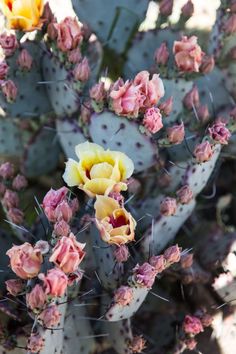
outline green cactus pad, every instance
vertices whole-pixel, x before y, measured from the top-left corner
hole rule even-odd
[[[0,157],[6,159],[6,160],[10,158],[15,157],[17,158],[22,155],[23,151],[23,144],[21,138],[21,133],[20,129],[14,121],[8,118],[1,118],[0,121]]]
[[[145,170],[156,163],[158,150],[152,138],[140,132],[138,125],[134,122],[123,117],[119,117],[112,113],[107,111],[105,111],[100,114],[93,114],[91,118],[91,122],[89,127],[89,131],[92,141],[102,146],[111,150],[117,150],[125,153],[133,160],[135,167],[135,171],[138,172]]]

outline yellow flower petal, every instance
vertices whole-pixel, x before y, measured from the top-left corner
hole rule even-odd
[[[89,196],[93,197],[97,195],[101,195],[108,194],[112,189],[116,182],[112,180],[105,178],[96,178],[86,182],[84,185],[80,185],[79,187],[85,191]]]
[[[113,214],[114,210],[120,208],[120,206],[118,202],[112,198],[106,196],[98,195],[97,194],[95,205],[94,203],[95,213],[95,218],[101,220]]]
[[[113,166],[106,162],[102,162],[93,166],[90,171],[90,177],[91,179],[100,178],[111,178],[112,173],[113,169]]]
[[[79,171],[79,163],[72,159],[69,159],[66,163],[66,167],[63,176],[62,176],[67,185],[71,187],[80,185],[81,182],[82,184],[82,180]]]
[[[80,160],[87,157],[88,152],[92,157],[92,155],[95,156],[97,155],[98,151],[104,151],[103,147],[100,146],[94,143],[91,143],[87,141],[84,143],[78,144],[75,148],[75,152],[78,157]]]

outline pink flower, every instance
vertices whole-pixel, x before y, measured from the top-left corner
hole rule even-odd
[[[173,107],[173,96],[170,97],[165,101],[160,104],[159,107],[160,110],[163,115],[166,116],[170,115],[171,111],[172,113]]]
[[[224,145],[229,143],[228,142],[228,141],[231,135],[230,131],[229,131],[224,122],[218,121],[220,122],[215,123],[213,126],[208,129],[210,135],[212,139],[219,143]]]
[[[24,215],[23,211],[19,210],[21,209],[15,208],[10,208],[7,212],[8,219],[13,223],[17,225],[18,225],[22,224],[24,219]]]
[[[10,34],[8,35],[5,33],[4,33],[0,35],[0,45],[3,49],[5,56],[8,57],[14,54],[15,51],[18,47],[18,43],[15,35],[14,34]]]
[[[53,22],[55,19],[50,6],[48,2],[46,2],[45,6],[44,4],[44,9],[42,17],[43,20],[47,23]]]
[[[68,235],[70,231],[70,227],[67,222],[62,219],[62,220],[57,221],[54,226],[54,231],[56,235],[56,236],[60,237],[64,236],[68,236]]]
[[[229,35],[234,34],[236,31],[236,14],[232,14],[232,16],[231,14],[225,23],[224,28],[225,33]]]
[[[134,275],[133,279],[135,283],[139,286],[144,287],[151,288],[155,280],[156,272],[155,268],[148,263],[147,262],[141,265],[142,266],[136,265],[135,268],[133,270]]]
[[[185,107],[189,110],[192,110],[194,105],[195,108],[196,107],[198,107],[200,103],[200,101],[198,89],[196,85],[194,85],[190,91],[186,94],[183,100],[183,103]]]
[[[0,63],[0,80],[6,79],[5,78],[9,70],[9,66],[7,64],[3,59]]]
[[[46,296],[45,292],[42,287],[38,284],[36,284],[34,288],[33,288],[31,292],[26,294],[26,302],[28,307],[32,310],[38,310],[43,308],[46,302]]]
[[[167,137],[170,143],[173,144],[181,144],[184,139],[185,135],[185,131],[183,121],[181,124],[172,126],[167,128]]]
[[[39,250],[41,253],[43,255],[48,253],[50,248],[49,243],[46,241],[40,240],[38,241],[37,241],[35,245],[35,249]]]
[[[57,243],[53,250],[53,252],[49,260],[51,262],[52,262],[62,270],[63,272],[68,273],[74,272],[82,261],[85,255],[85,253],[83,250],[85,246],[85,244],[80,244],[82,243],[77,242],[75,237],[72,233],[67,237],[62,237]]]
[[[209,113],[208,106],[206,105],[202,105],[200,106],[196,109],[199,120],[204,124],[205,123],[209,120]]]
[[[129,347],[133,354],[134,353],[142,353],[146,346],[146,342],[145,339],[144,340],[142,336],[134,336],[129,346]]]
[[[46,276],[43,273],[39,274],[39,279],[41,279],[44,283],[45,290],[48,295],[55,297],[63,296],[64,295],[67,288],[68,283],[68,279],[65,273],[59,269],[58,268],[54,268],[50,270],[49,270]]]
[[[55,216],[56,220],[63,220],[68,223],[71,219],[73,215],[72,213],[72,209],[70,205],[69,205],[67,201],[63,200],[58,205],[55,210]]]
[[[89,78],[90,74],[90,69],[88,61],[86,57],[84,57],[82,61],[83,62],[78,63],[74,69],[73,72],[75,81],[76,80],[78,80],[82,82],[86,82]]]
[[[12,191],[8,189],[5,192],[2,202],[4,206],[6,209],[15,208],[19,206],[19,198],[16,192]]]
[[[154,74],[151,80],[148,79],[150,75],[148,71],[140,71],[135,77],[134,81],[134,85],[139,86],[141,94],[143,95],[144,99],[141,100],[142,106],[139,107],[145,108],[149,108],[157,104],[161,97],[163,97],[165,92],[163,83],[158,74]]]
[[[181,204],[188,204],[193,198],[193,193],[189,186],[187,185],[185,185],[182,187],[176,192],[178,199]]]
[[[42,262],[42,257],[41,253],[37,250],[35,250],[29,243],[25,243],[19,246],[14,246],[5,253],[10,257],[10,265],[12,269],[20,278],[24,279],[28,279],[33,278],[37,276],[40,270]]]
[[[166,197],[161,203],[160,206],[160,211],[162,215],[166,216],[170,216],[175,214],[177,207],[177,202],[175,198]]]
[[[7,101],[7,102],[11,103],[14,102],[17,96],[18,89],[17,88],[15,84],[12,80],[6,80],[8,81],[3,81],[1,84],[1,88],[2,92],[4,95]]]
[[[214,56],[212,55],[206,56],[208,55],[204,55],[202,59],[202,62],[200,67],[200,71],[205,74],[207,74],[211,72],[214,68],[215,64]]]
[[[20,53],[17,60],[17,63],[22,70],[27,70],[28,72],[31,68],[32,67],[33,59],[29,52],[25,49],[22,49]]]
[[[191,0],[188,0],[186,4],[181,8],[181,13],[182,13],[184,17],[189,18],[193,15],[194,11],[194,6]]]
[[[186,315],[183,324],[183,329],[185,333],[190,334],[196,335],[203,331],[203,327],[201,322],[200,319],[194,316]]]
[[[15,173],[13,164],[10,163],[10,162],[6,162],[0,165],[0,176],[4,179],[10,179],[14,177],[14,173]]]
[[[72,50],[67,53],[67,57],[69,62],[75,64],[81,61],[82,57],[81,52],[79,47],[77,48],[76,48]]]
[[[89,94],[90,94],[90,98],[96,101],[97,102],[101,102],[105,99],[106,95],[105,87],[103,82],[99,82],[101,83],[96,84],[90,89]]]
[[[18,174],[14,179],[12,183],[12,187],[16,190],[18,191],[22,189],[27,187],[28,183],[26,178],[22,175]]]
[[[69,274],[68,277],[68,285],[71,286],[74,284],[78,284],[79,281],[83,278],[83,274],[85,274],[80,270],[78,268],[78,270],[74,272]]]
[[[187,349],[192,350],[194,350],[195,349],[197,345],[197,341],[193,338],[188,338],[190,339],[185,339],[184,344],[186,345]]]
[[[174,245],[176,246],[172,246],[165,250],[164,255],[165,258],[168,265],[179,262],[181,257],[181,249],[177,246],[179,245]]]
[[[66,199],[66,196],[68,192],[68,190],[66,187],[62,187],[61,189],[55,190],[51,189],[45,196],[43,200],[42,206],[46,215],[49,220],[53,222],[56,221],[55,212],[56,209],[59,204]]]
[[[114,295],[114,299],[115,303],[119,304],[120,306],[124,306],[129,305],[133,298],[133,290],[131,287],[127,286],[122,286],[116,290]]]
[[[189,253],[182,255],[180,261],[181,266],[183,269],[190,268],[192,266],[193,262],[193,255],[192,253]]]
[[[43,323],[46,328],[51,328],[56,326],[59,324],[61,315],[58,309],[58,306],[54,305],[49,306],[40,313],[39,319],[41,319]]]
[[[115,258],[118,263],[122,263],[127,261],[129,256],[129,250],[127,246],[125,245],[121,245],[119,246],[115,249],[115,250],[113,254],[114,254]]]
[[[174,44],[173,48],[173,52],[175,56],[175,61],[177,66],[181,71],[188,72],[198,72],[201,64],[202,60],[203,53],[200,47],[197,43],[197,37],[193,36],[189,38],[187,36],[183,36],[181,41],[175,41]]]
[[[81,28],[75,18],[74,19],[70,17],[66,17],[63,21],[58,24],[55,24],[58,33],[57,36],[57,45],[60,50],[64,52],[67,52],[71,50],[76,48],[82,41],[83,40]]]
[[[213,155],[213,151],[211,145],[208,141],[205,141],[205,142],[198,144],[195,148],[193,153],[197,161],[198,162],[200,163],[205,162],[211,159],[212,155]]]
[[[31,351],[33,353],[38,353],[43,349],[44,345],[44,339],[38,334],[36,334],[32,333],[28,341],[27,345],[27,349]]]
[[[16,296],[23,291],[24,285],[21,279],[10,279],[6,281],[5,282],[7,290],[12,296]]]
[[[162,121],[162,116],[159,109],[155,107],[153,107],[146,110],[144,115],[143,124],[148,130],[149,131],[153,134],[157,133],[163,126]]]
[[[167,47],[166,42],[163,42],[160,47],[156,49],[154,56],[154,58],[157,64],[160,65],[166,65],[167,62],[169,58],[169,52]]]
[[[153,266],[154,267],[157,274],[163,272],[165,270],[166,266],[166,261],[163,255],[159,255],[161,256],[153,256],[151,257],[149,263],[150,261],[151,266]]]
[[[48,37],[52,40],[55,40],[57,37],[58,36],[57,25],[55,22],[52,22],[48,24],[47,29],[47,33]]]
[[[170,16],[172,12],[173,8],[173,0],[161,0],[160,4],[159,5],[159,10],[161,15],[166,16]]]

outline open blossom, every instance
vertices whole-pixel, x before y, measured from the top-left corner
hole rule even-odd
[[[138,265],[137,264],[133,270],[133,279],[136,284],[142,287],[144,287],[151,288],[155,280],[156,272],[155,268],[148,263],[146,263],[148,262],[144,263],[140,266]]]
[[[76,65],[73,71],[75,81],[76,80],[78,80],[82,82],[86,82],[89,78],[90,74],[90,69],[89,65],[88,60],[85,56],[82,61]]]
[[[129,347],[132,351],[132,353],[143,353],[144,348],[145,350],[146,344],[146,340],[141,336],[134,336],[129,346]]]
[[[37,277],[43,281],[46,294],[55,297],[63,296],[64,295],[67,288],[68,283],[68,279],[65,273],[58,268],[54,268],[48,271],[46,276],[42,273]]]
[[[122,286],[116,290],[114,296],[114,301],[118,304],[122,306],[126,306],[127,305],[132,301],[133,297],[133,290],[131,287],[127,286]]]
[[[134,81],[134,85],[138,85],[140,89],[140,91],[144,98],[143,105],[140,107],[143,109],[145,108],[149,108],[157,104],[162,97],[163,97],[165,92],[163,82],[160,78],[158,74],[154,74],[150,80],[150,75],[148,71],[141,71],[135,76]]]
[[[211,159],[212,155],[213,155],[213,151],[211,145],[208,141],[205,141],[205,142],[198,144],[195,148],[193,153],[197,161],[198,162],[200,163],[205,162]]]
[[[180,144],[184,139],[185,135],[185,131],[183,121],[181,124],[172,126],[167,128],[167,137],[170,143],[173,144]]]
[[[42,256],[39,250],[33,248],[33,246],[28,243],[25,243],[19,246],[14,246],[6,252],[10,259],[10,265],[12,269],[20,278],[25,279],[29,279],[34,277],[37,276],[40,270],[42,262]]]
[[[8,57],[14,54],[15,50],[18,48],[18,44],[16,36],[13,34],[8,34],[4,33],[0,35],[0,45],[2,48],[6,57]]]
[[[60,50],[64,52],[67,52],[71,50],[76,48],[82,41],[83,37],[82,36],[82,31],[80,26],[76,18],[68,17],[65,18],[65,19],[58,24],[53,25],[57,31],[57,45]]]
[[[31,353],[36,354],[40,352],[43,349],[44,345],[44,341],[43,337],[42,337],[38,334],[36,334],[32,333],[28,341],[27,345],[27,349],[30,350]]]
[[[30,291],[32,292],[26,294],[26,302],[28,307],[32,310],[38,310],[43,308],[46,302],[46,295],[41,285],[37,284],[36,284],[34,288]]]
[[[134,168],[132,160],[125,154],[117,151],[104,150],[101,146],[93,143],[86,142],[76,146],[75,151],[80,161],[78,162],[72,159],[68,160],[63,178],[68,186],[77,186],[86,192],[90,197],[94,197],[96,195],[108,195],[115,187],[117,191],[126,190],[127,186],[124,181],[132,175]]]
[[[212,125],[213,126],[209,128],[209,133],[212,139],[218,142],[223,145],[228,144],[228,141],[231,135],[231,134],[225,123],[221,121],[219,121]]]
[[[178,198],[178,199],[181,204],[188,204],[193,198],[193,193],[189,186],[187,185],[182,186],[176,193]]]
[[[194,105],[195,108],[196,107],[198,107],[200,103],[200,100],[199,93],[198,89],[196,85],[194,85],[190,91],[184,96],[183,103],[185,107],[189,110],[192,110]]]
[[[173,48],[173,52],[175,56],[175,61],[177,66],[181,71],[188,72],[198,72],[202,61],[203,53],[200,47],[197,43],[197,37],[193,36],[189,38],[187,36],[183,36],[181,41],[175,41],[174,44]]]
[[[51,262],[52,262],[64,272],[67,273],[71,273],[77,270],[77,269],[79,265],[82,261],[85,255],[85,253],[83,250],[85,246],[85,244],[80,243],[76,240],[75,236],[71,233],[68,237],[64,236],[60,239],[58,241],[49,260]]]
[[[18,90],[15,84],[12,80],[6,80],[8,81],[3,81],[1,84],[1,88],[2,92],[4,95],[7,101],[7,102],[11,103],[14,102],[17,96]]]
[[[25,49],[22,49],[20,53],[17,60],[17,63],[22,70],[27,70],[28,72],[31,68],[32,67],[33,59],[29,52]]]
[[[6,79],[5,78],[7,74],[9,69],[9,67],[5,61],[3,59],[0,63],[0,80]]]
[[[11,295],[16,296],[23,291],[24,285],[21,279],[10,279],[6,281],[5,282],[7,291],[11,294]]]
[[[199,332],[203,332],[203,327],[201,322],[199,318],[194,316],[186,315],[183,324],[183,328],[184,332],[189,334],[193,334],[195,335],[201,333]]]
[[[160,205],[160,210],[161,214],[165,216],[169,216],[174,215],[177,209],[177,202],[175,198],[165,197],[167,198],[163,199]]]
[[[1,0],[0,4],[0,8],[7,19],[9,29],[12,29],[26,31],[32,31],[41,27],[42,23],[40,17],[42,16],[44,7],[44,1],[42,0],[31,1],[25,0]]]
[[[58,309],[58,306],[54,305],[49,306],[42,311],[39,316],[39,319],[42,320],[43,323],[46,328],[51,328],[56,326],[59,324],[61,315]]]
[[[134,234],[136,223],[131,214],[124,209],[117,201],[112,198],[105,196],[98,196],[94,206],[95,210],[96,225],[100,231],[101,237],[106,243],[112,244],[121,245],[134,240],[135,234]]]
[[[153,134],[157,133],[163,126],[162,120],[162,116],[159,109],[155,107],[153,107],[146,110],[144,115],[143,124],[148,130],[149,131]]]
[[[169,58],[169,52],[167,47],[166,42],[163,42],[160,47],[156,49],[154,56],[154,58],[157,64],[162,65],[166,65],[167,62]]]

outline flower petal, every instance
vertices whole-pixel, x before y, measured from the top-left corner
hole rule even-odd
[[[66,167],[63,176],[62,176],[67,185],[71,187],[74,186],[78,186],[82,183],[82,179],[80,174],[79,171],[79,165],[75,160],[71,159],[69,159],[66,163]]]

